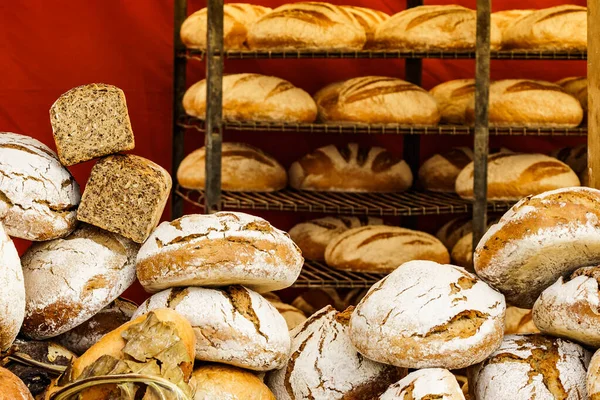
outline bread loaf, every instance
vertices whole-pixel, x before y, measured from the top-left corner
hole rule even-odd
[[[307,123],[313,122],[317,115],[317,107],[311,96],[305,91],[282,79],[258,74],[243,73],[223,76],[223,104],[222,115],[224,120],[233,121],[267,121]],[[186,92],[183,98],[183,105],[186,113],[192,116],[204,119],[206,115],[206,80],[201,80],[190,87]]]
[[[589,364],[586,378],[586,382],[587,394],[590,400],[596,400],[600,394],[600,352],[596,351],[591,359]]]
[[[413,177],[409,167],[403,160],[393,155],[385,149],[380,147],[362,147],[355,143],[350,143],[345,146],[337,146],[331,145],[319,148],[308,154],[292,164],[288,172],[290,187],[303,190],[353,192],[399,192],[407,190],[412,185]]]
[[[475,79],[459,79],[445,82],[436,86],[429,91],[437,102],[441,117],[440,122],[457,125],[464,125],[466,122],[466,111],[470,103],[474,102],[475,90]]]
[[[326,307],[313,315],[304,323],[292,331],[292,352],[286,366],[267,375],[267,384],[278,400],[296,400],[307,399],[322,400],[353,399],[362,400],[373,399],[384,391],[392,383],[396,381],[402,376],[399,370],[393,367],[377,363],[361,356],[352,345],[348,336],[348,321],[350,310],[340,314],[331,307]]]
[[[314,97],[318,110],[320,120],[326,122],[348,122],[353,123],[417,125],[436,125],[440,119],[440,114],[435,99],[425,90],[411,83],[395,78],[376,76],[365,76],[331,84],[317,92]]]
[[[509,49],[526,49],[556,51],[572,50],[587,51],[587,8],[575,5],[561,5],[554,7],[537,10],[519,19],[506,30],[504,38],[504,46]]]
[[[137,258],[137,277],[146,291],[153,292],[172,287],[201,286],[221,286],[233,284],[242,284],[254,290],[263,292],[288,288],[297,278],[304,262],[300,251],[287,234],[273,227],[264,219],[246,214],[233,212],[221,212],[209,215],[191,214],[170,222],[163,222],[141,248]]]
[[[287,184],[287,172],[273,157],[254,147],[246,144],[226,142],[222,144],[221,186],[223,190],[234,191],[275,191],[284,188]],[[182,187],[190,189],[205,190],[205,166],[206,148],[202,147],[188,155],[181,163],[177,172],[177,180]]]
[[[190,383],[194,393],[193,400],[211,400],[224,399],[239,400],[276,400],[273,394],[263,382],[254,374],[250,372],[230,366],[220,365],[204,365],[194,370]]]
[[[351,289],[337,289],[323,287],[325,288],[314,288],[306,291],[294,299],[292,305],[299,309],[307,315],[311,315],[323,308],[329,305],[338,311],[343,311],[352,306],[356,306],[368,290],[359,288]]]
[[[247,33],[252,24],[264,15],[271,11],[270,8],[252,4],[240,3],[224,4],[223,11],[224,15],[223,22],[223,46],[224,50],[247,50]],[[182,24],[180,33],[182,42],[189,48],[205,50],[207,47],[207,8],[203,8],[189,16]]]
[[[7,234],[1,222],[0,223],[0,352],[6,351],[11,345],[15,339],[20,329],[23,322],[25,311],[25,290],[20,258],[15,245]]]
[[[289,331],[302,323],[307,319],[305,315],[302,311],[295,307],[289,304],[283,302],[278,296],[271,292],[263,293],[263,297],[268,300],[271,305],[279,312],[284,319],[286,323]]]
[[[461,171],[473,160],[473,152],[470,148],[464,147],[453,148],[442,154],[436,154],[424,162],[419,169],[418,174],[420,183],[424,189],[437,192],[450,193],[454,193],[456,179]]]
[[[397,49],[423,51],[436,50],[445,51],[475,50],[476,32],[476,11],[457,5],[429,5],[415,7],[399,12],[378,27],[375,36],[376,47],[383,49]],[[501,34],[497,26],[492,23],[491,28],[491,48],[495,49],[500,46]]]
[[[565,78],[556,82],[556,84],[560,86],[569,94],[573,96],[578,99],[585,113],[587,113],[588,107],[588,92],[587,88],[588,86],[587,77],[568,77],[570,78]]]
[[[487,199],[492,200],[517,200],[529,195],[535,195],[547,191],[566,187],[579,186],[581,181],[569,166],[554,158],[540,154],[498,153],[488,156]],[[460,197],[468,199],[474,199],[474,163],[470,163],[461,171],[456,180],[455,188]]]
[[[4,368],[0,367],[0,400],[33,400],[32,396],[28,389],[20,379],[8,370]]]
[[[439,264],[434,262],[420,260],[407,262],[373,286],[356,308],[350,321],[350,335],[352,342],[359,352],[371,360],[413,369],[440,367],[451,369],[459,369],[485,360],[502,342],[505,307],[504,297],[475,276],[456,266]]]
[[[121,89],[111,85],[97,83],[77,87],[70,90],[59,97],[50,109],[50,118],[55,142],[59,159],[63,165],[69,166],[112,154],[133,149],[135,144],[124,93]]]
[[[254,50],[302,50],[306,49],[321,50],[361,50],[365,44],[367,37],[365,31],[352,14],[345,8],[323,2],[300,2],[282,5],[255,22],[248,33],[248,43],[250,48]]]
[[[448,250],[451,250],[462,237],[472,232],[472,216],[462,216],[460,217],[454,218],[445,224],[437,231],[436,236]]]
[[[473,262],[473,235],[471,231],[456,242],[455,246],[451,250],[451,259],[454,264],[462,267],[472,272],[474,271]]]
[[[360,27],[366,32],[366,42],[365,47],[371,47],[374,41],[375,32],[379,25],[391,17],[384,12],[381,11],[363,7],[349,6],[342,6],[340,7],[352,14]]]
[[[348,216],[331,216],[322,218],[311,220],[297,224],[289,231],[289,235],[302,251],[303,256],[307,259],[323,261],[325,258],[325,250],[328,244],[339,235],[349,229],[369,225],[383,225],[383,220],[379,218],[369,217],[364,218]]]
[[[515,22],[523,17],[531,14],[536,10],[530,9],[515,9],[511,10],[507,10],[491,13],[491,20],[500,30],[502,34],[503,42],[509,30]]]
[[[417,400],[427,400],[431,399],[450,400],[465,400],[462,390],[453,374],[449,370],[438,368],[431,368],[414,371],[398,382],[390,386],[379,398],[379,400],[402,400],[406,399]]]
[[[474,265],[478,275],[503,293],[510,304],[524,308],[531,308],[542,291],[555,282],[561,276],[565,276],[580,267],[600,264],[600,191],[582,187],[562,189],[546,192],[536,196],[524,198],[514,206],[494,225],[485,234],[475,250]]]
[[[581,105],[577,99],[566,92],[558,85],[542,81],[517,79],[494,81],[490,84],[489,111],[489,125],[493,127],[559,128],[577,127],[583,120],[583,111]],[[466,118],[468,122],[474,122],[474,101],[468,105],[466,112]]]
[[[533,321],[533,315],[532,310],[510,306],[506,308],[505,325],[505,335],[515,334],[519,334],[540,333]]]
[[[80,199],[79,187],[67,169],[61,165],[55,153],[42,143],[30,137],[12,133],[0,132],[0,220],[10,236],[36,241],[50,240],[68,235],[76,227],[76,214]]]

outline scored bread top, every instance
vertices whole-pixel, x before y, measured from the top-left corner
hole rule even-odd
[[[387,391],[380,396],[378,400],[402,400],[407,398],[411,400],[427,400],[431,399],[452,400],[466,400],[455,376],[450,371],[440,368],[431,368],[414,371],[401,380],[390,386]]]
[[[555,83],[560,86],[569,94],[573,96],[578,99],[584,111],[587,111],[588,107],[588,84],[587,77],[570,77],[562,79]]]
[[[452,124],[464,124],[466,121],[466,111],[469,104],[474,101],[475,89],[475,79],[459,79],[445,82],[436,86],[429,91],[436,101],[441,115],[441,122]]]
[[[419,169],[418,174],[419,182],[424,189],[439,192],[454,193],[456,179],[461,171],[473,160],[473,152],[470,148],[464,147],[453,148],[446,152],[441,154],[436,154],[424,162]]]
[[[364,28],[366,35],[367,45],[372,44],[375,32],[378,26],[391,17],[383,11],[363,7],[351,6],[340,6],[343,8],[354,16],[360,27]]]
[[[505,36],[507,32],[515,22],[521,18],[530,14],[536,10],[530,9],[514,9],[512,10],[507,10],[495,12],[491,14],[491,19],[498,27],[502,33],[503,41]]]
[[[20,258],[17,250],[13,242],[6,232],[0,221],[0,352],[7,350],[11,345],[15,339],[22,325],[25,312],[25,291],[23,275]]]

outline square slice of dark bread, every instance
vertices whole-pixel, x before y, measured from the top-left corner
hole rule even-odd
[[[124,93],[121,89],[110,85],[97,83],[76,87],[59,97],[50,109],[50,118],[59,159],[63,165],[68,166],[119,152],[133,149],[135,144]]]
[[[149,160],[138,156],[117,154],[106,157],[98,161],[93,168],[82,197],[77,216],[78,220],[124,236],[138,243],[142,243],[146,240],[158,223],[168,199],[172,183],[169,173],[163,168]]]

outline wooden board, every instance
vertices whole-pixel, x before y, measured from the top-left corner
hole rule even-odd
[[[589,186],[600,190],[600,109],[600,72],[600,5],[598,1],[588,1],[588,110],[588,162]]]

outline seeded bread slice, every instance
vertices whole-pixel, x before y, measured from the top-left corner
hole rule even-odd
[[[135,144],[124,93],[121,89],[114,86],[99,83],[80,86],[72,89],[60,96],[52,106],[50,110],[50,117],[58,155],[62,165],[69,166],[119,152],[133,149]]]

